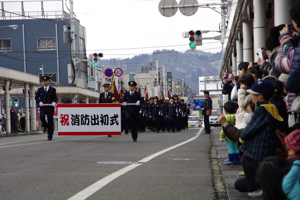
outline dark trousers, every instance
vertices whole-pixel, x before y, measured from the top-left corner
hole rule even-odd
[[[6,130],[6,124],[4,124],[0,125],[2,126],[2,131],[5,132]]]
[[[42,123],[42,127],[47,128],[48,128],[48,138],[51,139],[52,139],[53,135],[53,118],[54,108],[52,107],[41,107],[40,110],[40,118]],[[47,118],[48,122],[46,122],[45,117],[47,114]]]
[[[134,140],[136,140],[138,136],[137,128],[138,116],[138,111],[137,113],[133,113],[132,111],[132,113],[127,110],[126,113],[126,120],[128,124],[129,124],[131,128],[132,138]]]
[[[176,117],[175,116],[173,117],[169,116],[169,121],[171,130],[174,131],[175,131],[176,125]]]
[[[261,189],[260,184],[255,180],[256,174],[256,172],[259,166],[259,161],[255,160],[244,154],[243,158],[242,159],[242,164],[245,175],[245,178],[241,178],[236,181],[235,184],[235,189],[241,192],[251,192],[256,191],[259,189]]]
[[[166,128],[169,132],[170,129],[169,116],[165,115],[164,116],[164,124],[165,130]]]
[[[203,115],[204,119],[205,131],[206,133],[210,133],[210,129],[209,116],[207,115]]]

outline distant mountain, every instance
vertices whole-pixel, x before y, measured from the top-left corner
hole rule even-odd
[[[159,66],[165,66],[166,72],[172,72],[174,82],[178,78],[185,78],[186,85],[191,85],[194,92],[198,93],[198,86],[199,88],[198,79],[199,76],[217,76],[219,73],[221,57],[221,52],[215,53],[209,53],[201,51],[193,50],[189,50],[183,53],[172,50],[161,50],[155,51],[151,54],[142,54],[131,58],[123,59],[108,59],[110,60],[101,59],[101,63],[107,68],[111,68],[122,67],[124,73],[137,73],[141,72],[141,67],[149,65],[149,62],[153,61],[153,67],[157,59]]]

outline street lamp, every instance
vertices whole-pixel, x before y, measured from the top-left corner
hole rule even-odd
[[[0,28],[10,28],[14,29],[14,30],[18,28],[18,25],[10,25],[6,26],[0,26]]]

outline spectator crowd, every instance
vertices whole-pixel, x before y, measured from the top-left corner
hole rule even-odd
[[[249,197],[262,197],[267,200],[300,200],[300,34],[300,1],[292,6],[290,11],[291,25],[285,24],[272,28],[265,42],[265,46],[262,50],[262,54],[257,63],[247,62],[238,63],[238,76],[235,77],[230,71],[223,74],[223,95],[228,96],[228,101],[224,105],[224,114],[218,114],[218,120],[221,125],[220,140],[225,142],[228,149],[228,159],[224,165],[234,165],[241,164],[244,172],[240,172],[241,177],[235,183],[235,189],[241,192],[247,192]]]

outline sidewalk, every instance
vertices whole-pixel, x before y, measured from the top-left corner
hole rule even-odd
[[[257,199],[258,200],[262,198],[254,198],[248,197],[247,193],[242,193],[238,191],[234,188],[234,184],[236,180],[243,176],[239,176],[239,172],[243,172],[242,165],[224,165],[224,159],[225,161],[228,157],[228,153],[227,148],[225,142],[220,142],[219,139],[220,127],[215,127],[212,132],[211,138],[214,140],[213,143],[215,145],[217,152],[218,156],[218,160],[220,165],[224,180],[225,180],[227,189],[228,199],[231,200]]]
[[[6,132],[0,132],[0,138],[5,137],[10,137],[19,136],[30,135],[43,134],[43,132],[41,131],[37,131],[28,133],[23,132],[19,132],[16,134],[12,133],[14,134],[6,134]]]

